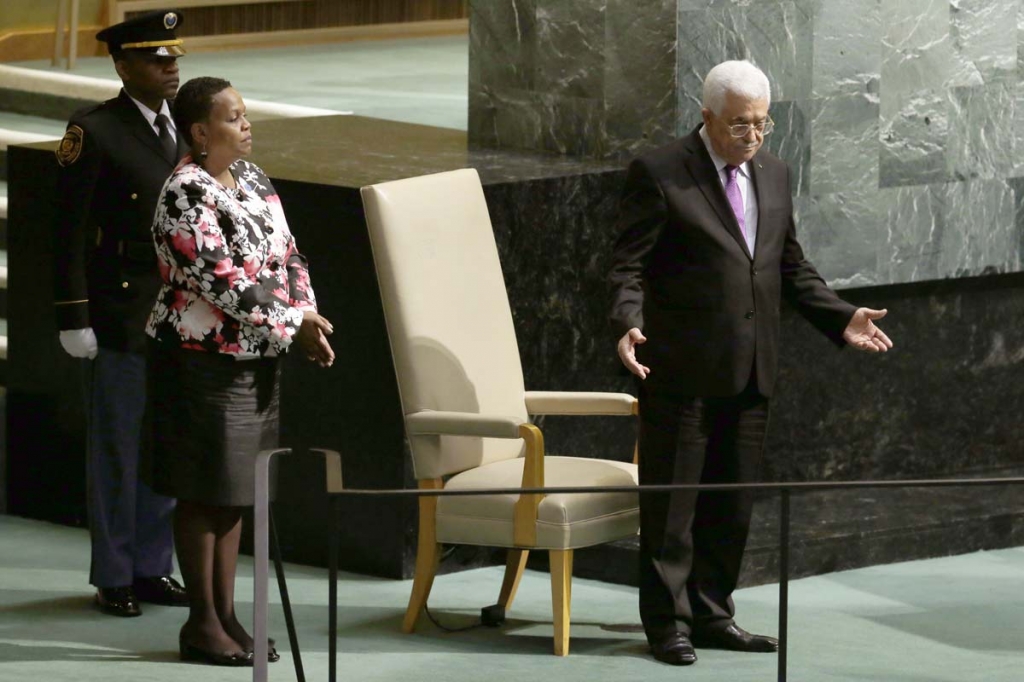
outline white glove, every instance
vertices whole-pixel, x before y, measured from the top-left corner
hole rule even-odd
[[[97,339],[91,326],[83,329],[67,330],[60,331],[59,337],[60,343],[63,348],[70,356],[78,358],[87,358],[91,359],[95,358],[98,352]]]

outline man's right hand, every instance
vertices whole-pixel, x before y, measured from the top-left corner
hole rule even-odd
[[[97,356],[98,350],[97,340],[93,330],[91,327],[81,329],[67,330],[60,331],[59,336],[60,343],[63,349],[72,357],[93,359]]]
[[[644,380],[650,372],[649,368],[639,363],[636,358],[635,350],[637,345],[642,344],[646,342],[646,338],[639,329],[634,327],[629,330],[618,342],[617,347],[617,351],[621,361],[630,372]]]

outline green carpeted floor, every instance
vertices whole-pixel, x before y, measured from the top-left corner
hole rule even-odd
[[[801,580],[791,584],[789,679],[804,682],[871,680],[890,682],[1018,682],[1024,679],[1024,552],[1024,548],[877,567]],[[550,591],[547,574],[529,572],[524,578],[509,621],[501,628],[447,634],[422,619],[417,635],[405,636],[398,631],[411,583],[344,574],[339,586],[339,678],[343,680],[442,680],[446,682],[499,682],[505,680],[609,680],[750,682],[776,680],[776,656],[699,650],[699,662],[686,670],[663,666],[647,656],[636,612],[635,590],[581,579],[574,582],[572,655],[562,660],[551,655]],[[87,531],[0,515],[0,681],[195,682],[251,679],[251,672],[180,663],[176,659],[176,634],[185,614],[181,609],[147,606],[142,618],[122,620],[101,615],[91,607],[91,591],[86,582],[89,554]],[[288,573],[308,680],[327,680],[327,571],[289,565]],[[497,567],[438,577],[430,601],[434,615],[450,628],[474,622],[480,607],[494,602],[501,576]],[[750,630],[776,632],[777,588],[767,585],[737,593],[738,621]],[[281,610],[275,607],[271,629],[284,656],[271,667],[271,680],[295,680]],[[251,618],[251,561],[243,561],[237,590],[244,618]]]

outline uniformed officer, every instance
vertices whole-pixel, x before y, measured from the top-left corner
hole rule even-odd
[[[161,284],[151,234],[153,215],[163,184],[187,149],[174,127],[170,107],[180,82],[177,58],[185,53],[175,32],[183,17],[176,11],[149,12],[99,32],[96,37],[107,44],[123,88],[116,98],[75,112],[55,154],[60,167],[58,186],[58,216],[55,228],[55,305],[61,345],[72,357],[89,358],[87,472],[88,503],[92,549],[90,583],[97,587],[96,604],[105,613],[120,616],[140,616],[139,601],[187,606],[187,594],[171,576],[173,499],[154,494],[139,477],[145,403],[145,323]]]

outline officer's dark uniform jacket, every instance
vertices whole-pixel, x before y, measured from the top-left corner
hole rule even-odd
[[[158,135],[123,89],[118,97],[74,112],[56,155],[61,166],[58,181],[58,212],[54,245],[55,271],[54,296],[58,328],[62,330],[92,327],[100,347],[114,350],[145,351],[145,323],[161,285],[151,233],[154,210],[163,186],[175,167],[165,156]],[[179,133],[177,141],[179,160],[188,148]]]

